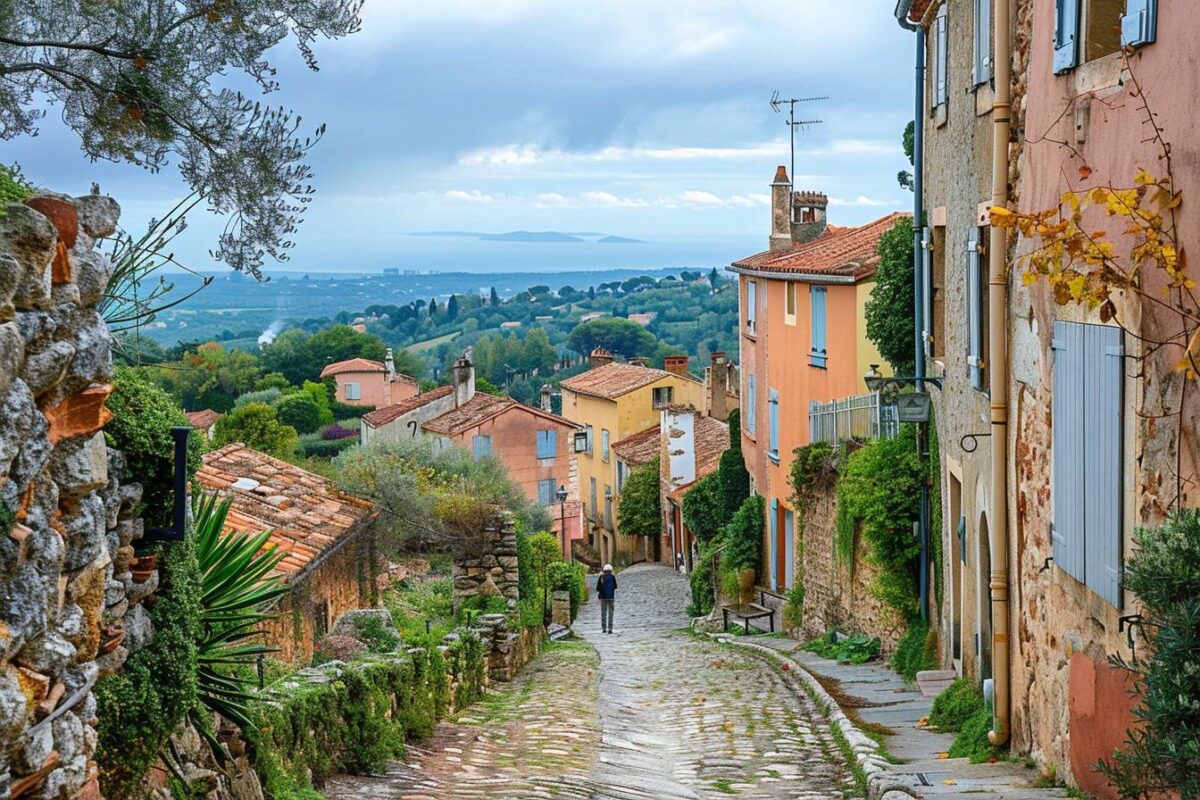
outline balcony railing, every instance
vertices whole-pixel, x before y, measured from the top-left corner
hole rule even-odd
[[[895,406],[880,403],[879,392],[868,393],[826,403],[810,402],[809,419],[810,442],[825,441],[836,446],[849,439],[893,438],[899,429]]]

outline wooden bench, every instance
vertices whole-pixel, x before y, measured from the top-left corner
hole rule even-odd
[[[731,615],[743,621],[746,635],[750,635],[750,620],[759,619],[765,617],[769,619],[769,628],[771,633],[775,633],[774,620],[774,611],[759,604],[746,604],[726,605],[722,606],[723,628],[728,629],[729,619]]]

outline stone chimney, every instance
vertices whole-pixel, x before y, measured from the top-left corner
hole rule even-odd
[[[452,376],[455,400],[455,407],[459,407],[471,400],[475,393],[475,371],[472,361],[465,355],[456,361],[452,368]]]
[[[539,406],[541,410],[548,413],[552,413],[552,401],[553,389],[550,384],[543,384],[540,390],[539,402]]]
[[[824,193],[813,191],[797,191],[793,197],[793,210],[791,228],[791,238],[796,243],[808,242],[820,236],[826,231],[827,223],[826,213],[828,204],[828,198]]]
[[[390,383],[394,381],[396,376],[394,357],[392,348],[388,347],[386,351],[385,360],[385,381]]]
[[[589,368],[595,368],[606,365],[613,362],[614,358],[613,354],[609,351],[602,347],[597,347],[591,353],[589,359]]]
[[[708,416],[724,421],[728,418],[727,398],[729,375],[729,364],[723,352],[715,351],[710,355],[710,364],[707,370],[705,386],[708,405]]]
[[[680,356],[668,356],[664,357],[664,369],[668,372],[678,375],[688,375],[688,356],[684,355]]]
[[[662,411],[661,430],[665,432],[669,471],[668,482],[673,488],[691,483],[696,480],[695,409],[689,405],[676,405],[672,404]]]
[[[773,251],[789,249],[792,245],[791,212],[789,205],[789,196],[791,192],[791,186],[785,166],[779,165],[774,180],[771,186],[771,229],[769,241],[769,249]]]

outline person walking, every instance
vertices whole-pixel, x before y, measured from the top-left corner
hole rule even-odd
[[[600,601],[601,612],[602,632],[607,633],[612,633],[615,596],[615,592],[617,588],[617,582],[611,564],[605,564],[596,584],[597,595]]]

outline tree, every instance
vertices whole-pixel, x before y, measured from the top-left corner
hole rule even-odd
[[[275,407],[278,421],[295,429],[299,434],[315,433],[321,425],[321,408],[311,394],[303,392],[286,396],[281,399]]]
[[[618,524],[620,532],[625,535],[654,536],[661,536],[662,528],[660,466],[659,458],[633,469],[620,493],[618,508]]]
[[[436,299],[432,298],[429,302],[428,309],[429,318],[432,320],[438,312],[438,307]]]
[[[587,294],[589,300],[594,300],[596,296],[596,291],[594,286],[589,286]]]
[[[914,165],[915,139],[915,129],[914,122],[910,121],[907,125],[902,136],[902,140],[904,151],[910,165]],[[915,179],[913,173],[906,170],[902,170],[897,174],[897,179],[900,186],[911,191],[915,190]]]
[[[451,294],[447,302],[446,309],[446,316],[447,320],[451,321],[457,318],[459,311],[459,305],[457,295]]]
[[[715,293],[722,282],[721,276],[717,269],[713,267],[709,275],[709,279],[711,290]]]
[[[262,374],[258,361],[253,355],[242,351],[227,351],[217,342],[208,342],[183,355],[177,364],[164,366],[162,373],[164,381],[176,392],[185,408],[196,410],[207,408],[222,412],[230,410],[237,396],[253,390]]]
[[[294,455],[298,442],[297,430],[291,426],[280,423],[273,407],[263,403],[250,403],[225,415],[217,421],[214,432],[214,442],[219,446],[235,442],[239,442],[251,448],[282,459],[288,459]]]
[[[637,324],[626,319],[612,318],[598,318],[576,326],[568,336],[567,346],[586,356],[596,348],[601,347],[628,358],[637,356],[654,357],[658,341],[655,336]]]
[[[491,306],[496,306],[500,305],[500,300],[496,291],[495,287],[490,288],[490,296],[489,300]]]
[[[94,160],[126,161],[157,172],[174,158],[184,179],[214,212],[228,217],[213,254],[239,270],[258,276],[265,256],[283,260],[310,196],[312,170],[302,160],[324,131],[321,125],[311,137],[300,133],[300,119],[285,109],[271,108],[221,84],[225,75],[238,71],[265,94],[277,89],[276,70],[264,56],[292,33],[309,68],[317,68],[312,46],[317,37],[338,38],[359,30],[361,0],[239,0],[235,2],[192,2],[60,0],[54,3],[3,3],[4,34],[0,38],[0,139],[37,134],[37,122],[52,104],[62,108],[62,120],[79,135],[85,153]]]
[[[529,371],[537,371],[539,375],[547,376],[553,373],[558,360],[558,353],[551,344],[546,330],[540,327],[529,329],[525,335],[520,362],[522,369]]]
[[[318,410],[318,427],[329,425],[335,421],[331,406],[332,399],[325,382],[305,381],[302,388],[304,393],[311,397]]]
[[[869,339],[876,345],[880,354],[898,374],[911,375],[914,368],[914,359],[913,235],[911,219],[901,218],[881,237],[877,250],[880,257],[875,276],[875,283],[865,306],[866,332]]]
[[[684,497],[681,510],[684,524],[702,542],[706,542],[716,537],[728,521],[729,515],[723,508],[721,502],[721,489],[719,475],[713,471],[693,484]]]

